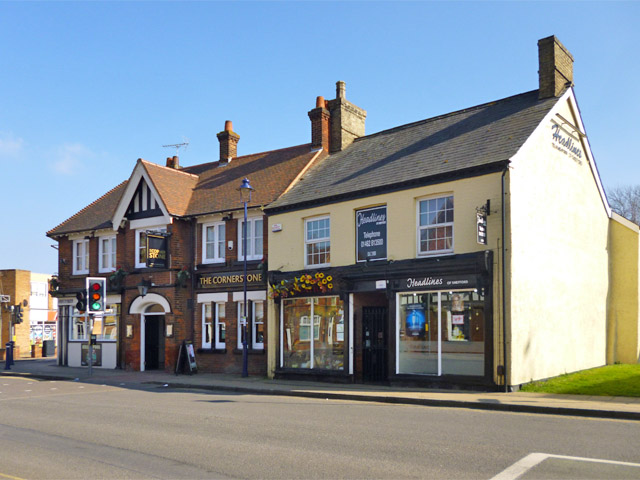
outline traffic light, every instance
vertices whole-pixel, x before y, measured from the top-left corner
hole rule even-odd
[[[84,290],[77,293],[76,296],[77,299],[76,308],[79,312],[84,312],[86,311],[87,301],[87,294],[86,290]]]
[[[19,303],[16,307],[15,312],[15,322],[13,323],[19,324],[23,322],[23,318],[22,307]]]
[[[105,290],[106,278],[88,278],[87,281],[88,307],[88,313],[101,313],[105,311]]]

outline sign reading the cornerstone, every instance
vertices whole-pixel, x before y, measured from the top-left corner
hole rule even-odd
[[[168,237],[166,234],[157,232],[147,232],[146,235],[146,266],[149,268],[168,268]]]
[[[386,206],[380,206],[356,211],[356,246],[357,262],[384,260],[387,258],[387,210]]]

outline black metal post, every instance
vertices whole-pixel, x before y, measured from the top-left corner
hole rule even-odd
[[[243,236],[243,253],[244,263],[243,288],[244,294],[243,317],[244,322],[243,329],[244,334],[243,337],[243,354],[242,377],[248,377],[248,347],[247,342],[248,338],[247,317],[247,202],[245,199],[244,204],[244,213]]]

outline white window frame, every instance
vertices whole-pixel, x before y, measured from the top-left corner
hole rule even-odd
[[[264,253],[264,235],[263,231],[264,227],[264,220],[263,216],[247,217],[247,249],[248,251],[247,260],[262,260]],[[240,218],[238,221],[238,260],[244,260],[244,254],[243,229],[244,219]],[[255,253],[255,225],[258,221],[262,222],[262,227],[260,230],[260,253]]]
[[[263,308],[263,317],[261,322],[258,322],[263,325],[263,333],[264,331],[264,314],[266,305],[264,300],[247,300],[248,316],[247,314],[248,329],[250,329],[250,343],[248,343],[248,348],[256,350],[260,350],[264,349],[264,342],[256,342],[256,326],[255,317],[256,304],[262,304]],[[237,349],[243,349],[242,338],[243,327],[244,323],[242,321],[244,309],[244,301],[237,301],[237,307],[238,311],[237,316]]]
[[[135,268],[146,268],[146,262],[139,262],[141,249],[144,247],[146,248],[146,244],[142,246],[141,238],[142,234],[146,234],[148,232],[167,232],[167,225],[160,225],[158,226],[153,226],[137,229],[135,235]]]
[[[226,349],[226,329],[227,325],[226,308],[226,302],[216,302],[213,307],[215,315],[214,318],[214,326],[215,328],[213,337],[216,349]],[[220,323],[220,318],[219,311],[221,304],[225,309],[225,321]],[[224,324],[225,330],[225,340],[220,340],[220,335],[219,335],[221,323]]]
[[[321,216],[305,219],[304,224],[304,263],[305,267],[325,267],[330,266],[330,262],[320,263],[312,263],[310,262],[308,250],[309,246],[324,242],[328,242],[328,248],[326,253],[330,260],[331,244],[330,240],[331,234],[331,229],[330,216],[328,215]],[[321,221],[323,220],[329,220],[329,236],[310,240],[308,238],[308,230],[310,223]]]
[[[110,235],[108,236],[102,236],[98,237],[99,253],[99,272],[104,273],[111,272],[116,270],[116,259],[117,237],[114,235]],[[104,240],[108,242],[108,250],[106,253],[103,245]],[[104,260],[105,254],[109,261],[105,266]]]
[[[207,349],[211,349],[214,337],[215,336],[214,327],[215,322],[214,317],[215,313],[213,307],[214,303],[207,302],[202,304],[202,348]],[[206,340],[206,332],[208,324],[210,327],[210,340],[208,343]],[[206,313],[208,307],[212,313],[210,318],[208,323]]]
[[[260,342],[256,341],[257,335],[257,330],[256,326],[259,324],[263,324],[263,338],[266,331],[265,319],[266,307],[266,302],[261,300],[254,300],[251,304],[251,332],[252,348],[256,350],[264,350],[264,341]],[[258,304],[262,305],[262,318],[261,322],[256,322],[256,307]]]
[[[454,229],[455,217],[455,209],[454,194],[447,194],[445,195],[441,195],[418,199],[416,205],[416,251],[418,256],[425,256],[444,255],[453,253],[455,244],[454,245],[455,233]],[[420,225],[421,205],[423,202],[436,201],[443,198],[446,203],[450,198],[453,205],[452,212],[453,218],[449,221],[439,223]],[[451,247],[449,248],[433,250],[421,250],[421,232],[432,229],[445,228],[450,226],[451,230]]]
[[[202,225],[202,263],[205,264],[221,263],[225,262],[226,240],[225,238],[226,226],[225,222],[221,221],[222,222],[210,222]],[[207,257],[207,231],[210,227],[214,229],[214,241],[212,242],[215,246],[214,257]],[[221,256],[219,255],[220,251],[219,252],[220,245],[222,246],[221,251]],[[220,238],[221,234],[220,229],[222,229],[222,238]]]
[[[79,239],[73,240],[72,248],[73,250],[73,274],[80,275],[85,274],[89,274],[89,239]],[[79,249],[82,252],[78,252]]]

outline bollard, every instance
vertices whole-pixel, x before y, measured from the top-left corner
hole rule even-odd
[[[10,368],[13,362],[12,361],[12,342],[7,342],[5,345],[6,350],[5,351],[5,370],[9,370],[12,368]]]
[[[11,343],[11,356],[10,365],[15,365],[14,358],[15,342],[13,341],[8,342]]]

